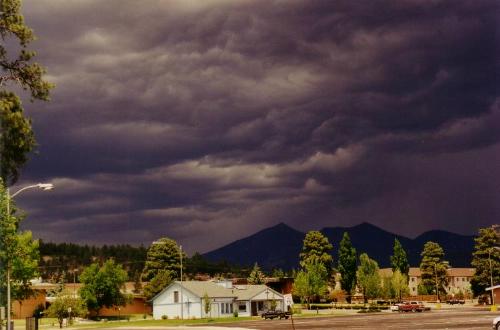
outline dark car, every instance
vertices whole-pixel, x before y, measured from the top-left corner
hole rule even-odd
[[[289,312],[284,312],[280,310],[270,311],[272,310],[268,311],[267,311],[261,314],[261,317],[265,319],[273,319],[275,318],[284,319],[282,318],[287,319],[290,317],[291,313]]]

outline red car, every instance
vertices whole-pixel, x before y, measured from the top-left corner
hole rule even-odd
[[[422,303],[414,301],[410,302],[404,302],[403,304],[399,305],[399,309],[397,309],[401,312],[422,312],[426,310],[426,309]]]

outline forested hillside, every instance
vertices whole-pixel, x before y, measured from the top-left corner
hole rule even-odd
[[[97,246],[79,245],[71,243],[47,243],[40,241],[40,276],[45,280],[53,280],[58,278],[64,273],[67,282],[73,282],[85,267],[96,261],[103,261],[112,258],[127,271],[130,279],[140,274],[143,268],[147,249],[143,246],[135,247],[127,244],[123,245],[109,245]]]
[[[106,260],[112,258],[117,264],[121,264],[128,274],[129,281],[133,281],[139,278],[144,266],[146,258],[147,248],[143,246],[136,247],[129,245],[106,245],[100,246],[79,245],[71,243],[47,243],[40,240],[40,253],[39,272],[43,280],[56,282],[59,281],[61,276],[64,276],[65,282],[70,283],[74,281],[78,281],[78,277],[84,268],[97,261],[102,263]],[[224,276],[222,277],[242,276],[246,277],[249,270],[240,266],[233,265],[225,261],[215,262],[209,262],[197,252],[191,257],[184,258],[184,267],[185,275],[189,278],[194,278],[198,275],[203,274],[213,276]]]

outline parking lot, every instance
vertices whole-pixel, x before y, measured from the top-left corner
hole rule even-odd
[[[373,314],[360,314],[345,316],[328,317],[294,318],[294,325],[295,329],[416,329],[426,330],[429,329],[491,329],[491,323],[493,318],[500,313],[494,313],[484,310],[479,310],[475,308],[463,308],[457,309],[433,311],[421,313],[392,313],[388,312]],[[271,329],[275,330],[282,329],[293,329],[291,320],[265,320],[259,321],[242,322],[222,325],[229,328],[236,327],[250,329]]]

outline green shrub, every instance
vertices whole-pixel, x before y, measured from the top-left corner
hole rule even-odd
[[[168,316],[166,315],[162,315],[161,318],[163,320],[167,320],[168,318]]]

